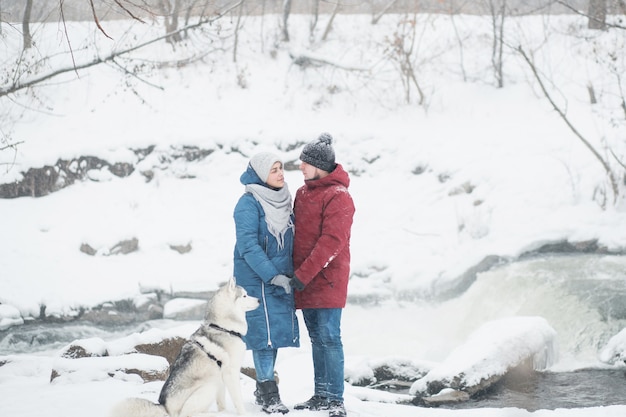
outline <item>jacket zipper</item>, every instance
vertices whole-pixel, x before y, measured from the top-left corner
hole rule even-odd
[[[296,333],[296,323],[297,319],[295,315],[296,314],[291,314],[292,328],[292,343],[296,343],[298,339],[298,335]],[[291,306],[294,311],[295,309],[295,300],[293,296],[291,299]]]
[[[265,295],[265,283],[261,278],[262,284],[262,296],[264,304],[264,312],[266,321],[267,333],[267,341],[268,347],[272,347],[269,319],[268,307]],[[268,236],[265,236],[264,249],[264,251],[267,256]]]

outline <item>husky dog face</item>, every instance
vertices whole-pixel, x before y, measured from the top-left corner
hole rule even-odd
[[[255,310],[260,304],[259,298],[253,297],[248,295],[246,290],[239,286],[235,286],[236,296],[235,300],[237,304],[241,305],[244,311],[248,311]]]
[[[248,295],[246,290],[243,287],[236,285],[235,280],[231,278],[228,282],[223,288],[229,294],[229,298],[233,301],[239,310],[244,311],[250,311],[256,309],[260,304],[259,299]]]

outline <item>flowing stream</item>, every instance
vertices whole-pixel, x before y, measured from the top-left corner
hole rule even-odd
[[[475,282],[461,296],[439,303],[425,301],[395,302],[390,306],[347,305],[342,326],[348,368],[350,358],[362,356],[371,357],[389,356],[406,357],[417,360],[442,361],[457,346],[463,343],[474,330],[487,321],[510,316],[542,316],[558,333],[559,357],[556,365],[545,371],[521,378],[511,374],[487,392],[467,402],[442,406],[446,408],[517,407],[532,410],[626,404],[626,368],[625,364],[609,365],[599,363],[598,354],[610,338],[626,327],[626,256],[594,255],[546,255],[507,264],[479,274]],[[32,324],[15,327],[0,333],[0,355],[44,352],[59,349],[76,339],[99,337],[108,340],[156,327],[175,326],[176,322],[163,320],[113,328],[94,327],[87,324]]]
[[[443,302],[417,301],[401,304],[396,317],[381,313],[381,309],[364,306],[346,309],[342,330],[353,345],[345,347],[353,355],[388,356],[392,350],[393,355],[417,361],[426,360],[441,362],[457,347],[465,342],[471,334],[485,322],[511,316],[541,316],[557,331],[558,353],[557,363],[546,371],[521,379],[513,377],[505,378],[488,392],[468,402],[442,406],[446,408],[518,407],[530,410],[597,406],[615,404],[626,404],[626,368],[624,364],[609,365],[599,362],[598,355],[609,339],[626,327],[626,255],[572,255],[546,255],[521,260],[500,266],[479,274],[475,282],[464,292],[456,297]],[[375,344],[373,339],[389,342]]]
[[[598,354],[610,338],[626,327],[626,256],[574,255],[559,255],[524,260],[480,274],[475,284],[458,299],[458,303],[480,305],[480,309],[472,309],[470,320],[505,315],[535,315],[545,317],[557,332],[559,344],[559,361],[551,370],[520,378],[510,375],[488,393],[467,403],[452,405],[447,408],[506,407],[518,407],[530,410],[583,407],[622,404],[626,404],[626,367],[622,364],[604,366],[598,362]]]

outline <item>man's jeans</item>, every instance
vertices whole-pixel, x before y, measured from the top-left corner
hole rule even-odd
[[[277,349],[267,348],[268,349],[257,350],[253,350],[252,354],[256,372],[256,380],[259,382],[270,381],[274,381],[274,370],[277,354]]]
[[[336,308],[329,309],[303,309],[302,312],[312,345],[312,353],[314,368],[315,395],[325,397],[332,401],[343,401],[344,385],[344,355],[340,329],[342,309]]]

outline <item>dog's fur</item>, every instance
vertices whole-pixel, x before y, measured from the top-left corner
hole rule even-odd
[[[245,351],[245,345],[240,335],[245,335],[248,330],[244,312],[256,309],[259,305],[259,299],[247,295],[246,291],[231,279],[228,283],[221,287],[208,302],[207,311],[204,322],[183,346],[171,369],[170,373],[161,390],[158,404],[139,398],[130,398],[119,403],[112,411],[109,417],[190,417],[207,413],[212,404],[216,401],[219,412],[225,409],[225,389],[227,389],[239,415],[245,413],[239,380],[241,364]]]

